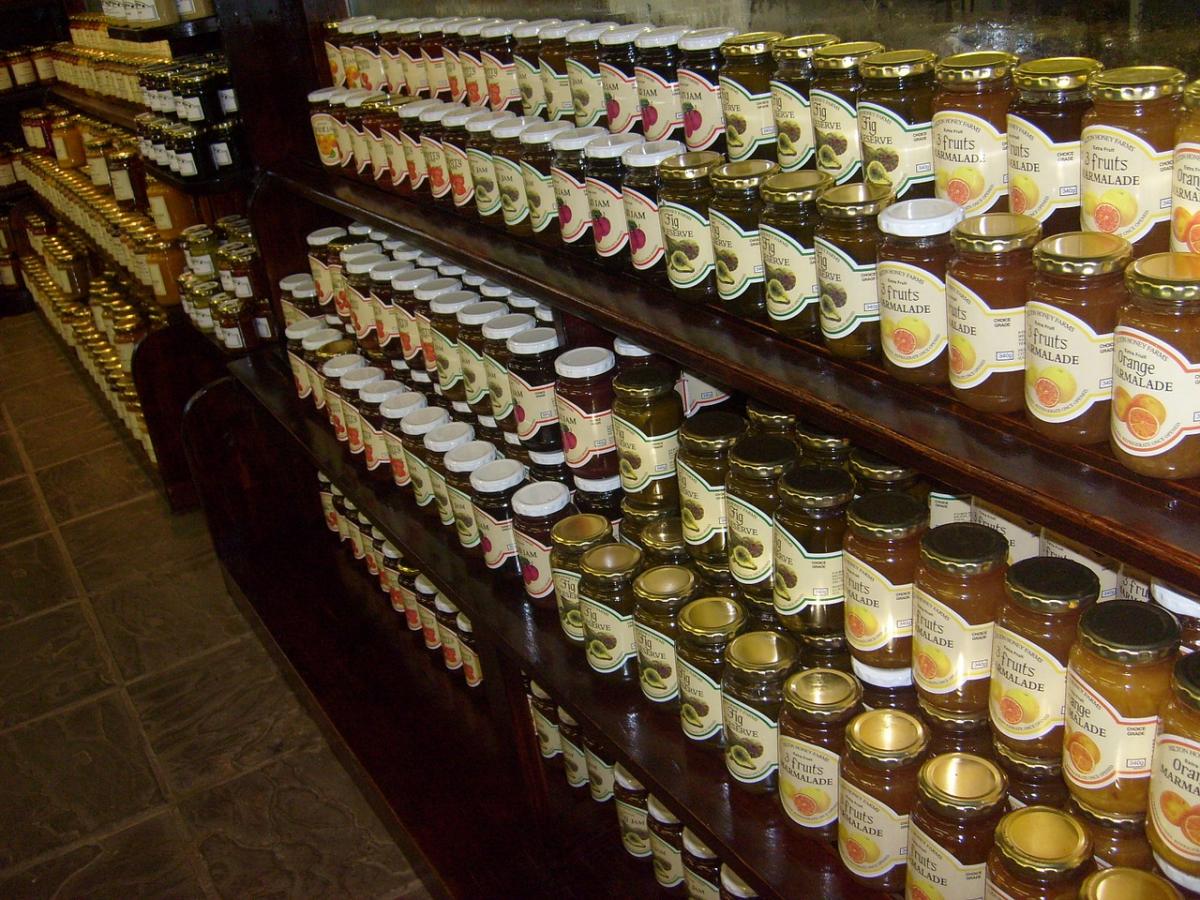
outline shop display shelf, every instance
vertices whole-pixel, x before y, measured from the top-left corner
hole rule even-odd
[[[680,302],[666,288],[650,285],[594,260],[545,249],[441,208],[416,203],[301,162],[267,175],[269,181],[331,211],[387,227],[433,251],[662,354],[702,376],[784,409],[962,491],[976,495],[1183,587],[1200,592],[1200,480],[1173,482],[1142,478],[1121,467],[1106,446],[1075,447],[1048,442],[1028,427],[1021,415],[982,414],[955,401],[948,390],[905,385],[893,379],[878,365],[834,358],[820,345],[782,337],[766,326],[736,318],[716,308]]]
[[[801,837],[790,827],[776,797],[749,794],[731,785],[720,754],[689,745],[674,713],[652,709],[635,684],[608,684],[590,671],[579,649],[569,644],[561,632],[556,611],[531,608],[518,581],[498,579],[481,561],[463,554],[452,531],[441,527],[400,490],[371,480],[333,435],[323,415],[296,398],[290,375],[280,354],[259,354],[229,363],[230,372],[306,452],[313,463],[410,559],[471,618],[476,633],[487,635],[498,644],[501,652],[552,694],[590,732],[601,735],[615,747],[619,760],[724,859],[768,897],[796,896],[796,885],[805,884],[806,895],[830,898],[868,896],[848,876],[832,847]]]
[[[39,104],[44,98],[49,88],[48,84],[36,83],[31,85],[0,92],[0,105],[7,107],[17,106],[26,104],[31,105]]]
[[[171,185],[188,194],[199,195],[221,194],[244,190],[249,184],[252,174],[251,170],[238,170],[222,173],[209,178],[200,179],[194,178],[184,178],[173,172],[149,161],[144,162],[146,171],[155,178]]]
[[[174,56],[213,48],[220,45],[220,25],[218,17],[214,15],[205,18],[182,21],[168,25],[145,27],[108,26],[109,38],[136,43],[151,43],[163,41],[167,42]]]
[[[51,85],[50,92],[54,97],[67,103],[79,110],[115,125],[131,131],[136,130],[135,117],[147,110],[142,106],[115,98],[89,93],[81,89],[62,83]]]

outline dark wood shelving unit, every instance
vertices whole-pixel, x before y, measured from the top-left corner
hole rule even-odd
[[[209,178],[185,178],[152,162],[144,161],[146,171],[154,177],[171,185],[186,193],[197,195],[223,194],[247,189],[253,173],[247,169],[220,173]]]
[[[140,28],[121,26],[109,26],[108,31],[109,38],[137,43],[152,43],[162,41],[168,42],[173,56],[209,50],[220,46],[220,23],[216,15],[199,19],[187,20],[167,25]]]
[[[36,104],[42,101],[50,87],[48,84],[36,83],[0,93],[0,106],[7,107],[17,106],[23,104]]]
[[[51,95],[84,112],[131,131],[136,130],[135,117],[146,111],[144,107],[115,98],[93,94],[72,86],[60,83],[51,86]]]

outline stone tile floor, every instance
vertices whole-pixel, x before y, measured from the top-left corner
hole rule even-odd
[[[253,897],[322,898],[426,897],[426,893],[403,856],[337,760],[224,589],[200,513],[171,515],[120,425],[67,360],[65,349],[34,314],[0,319],[0,898]]]

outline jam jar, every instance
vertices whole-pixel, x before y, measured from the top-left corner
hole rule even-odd
[[[533,235],[529,203],[521,167],[522,149],[520,136],[528,127],[540,124],[540,120],[533,117],[518,117],[501,120],[492,126],[493,150],[492,157],[504,225],[509,233],[526,237]]]
[[[764,268],[766,304],[773,327],[782,334],[811,339],[819,336],[819,295],[815,258],[814,236],[817,219],[816,198],[833,184],[827,173],[781,172],[766,179],[759,190],[765,205],[759,220],[760,244]]]
[[[1098,813],[1080,806],[1072,801],[1065,808],[1082,822],[1092,841],[1094,861],[1098,870],[1118,866],[1150,870],[1157,868],[1152,849],[1147,837],[1147,814],[1136,814],[1125,816]]]
[[[543,109],[536,113],[548,121],[567,120],[573,122],[573,101],[566,59],[568,55],[566,37],[574,29],[588,24],[584,19],[575,19],[565,21],[549,23],[542,28],[540,34],[540,46],[538,56],[539,76],[543,98]]]
[[[483,356],[493,417],[504,433],[506,442],[511,445],[519,445],[520,441],[517,434],[518,425],[515,414],[515,405],[510,383],[508,367],[511,355],[508,349],[508,340],[512,337],[534,328],[536,323],[532,315],[520,313],[515,313],[494,318],[483,325],[484,349]]]
[[[418,303],[414,294],[417,288],[436,279],[437,273],[433,269],[418,268],[405,270],[391,279],[393,313],[399,338],[405,367],[411,371],[426,371],[426,364],[417,316]]]
[[[1056,759],[1026,757],[1014,752],[1003,744],[996,742],[993,746],[995,759],[1005,773],[1008,780],[1008,805],[1010,810],[1031,806],[1040,805],[1062,808],[1069,802],[1069,795],[1062,775],[1061,754]]]
[[[1068,813],[1045,806],[1029,806],[1009,812],[1000,821],[994,836],[995,845],[987,857],[985,890],[988,895],[1024,897],[1074,898],[1092,867],[1092,843],[1081,821]]]
[[[768,160],[752,160],[715,166],[709,173],[714,193],[709,210],[713,248],[716,289],[722,307],[742,318],[764,322],[769,321],[764,286],[764,270],[760,244],[759,221],[763,205],[758,191],[764,180],[778,171],[778,166]]]
[[[486,565],[501,574],[519,576],[520,566],[513,526],[512,496],[526,480],[525,466],[517,460],[500,459],[488,463],[472,472],[470,479],[475,520],[479,529]]]
[[[833,356],[852,359],[875,359],[880,356],[881,340],[877,263],[880,234],[877,218],[891,202],[890,189],[885,185],[870,182],[863,184],[848,184],[830,188],[817,198],[820,221],[814,235],[816,271],[820,293],[819,320],[825,344]]]
[[[859,65],[865,58],[885,50],[883,45],[872,40],[823,45],[812,52],[812,63],[815,74],[810,86],[809,95],[817,169],[831,175],[837,185],[862,180],[861,140],[857,104],[864,87]]]
[[[471,473],[497,458],[495,445],[485,440],[475,440],[462,444],[448,452],[444,458],[446,489],[460,544],[465,548],[470,549],[481,546],[481,538],[472,503],[470,479]]]
[[[420,114],[419,120],[421,124],[421,150],[425,159],[425,167],[429,180],[430,191],[435,201],[447,206],[455,204],[443,140],[446,135],[446,128],[443,121],[448,114],[467,112],[466,108],[458,104],[446,104],[429,107]]]
[[[501,22],[496,18],[480,18],[462,25],[458,32],[460,40],[456,52],[458,63],[462,76],[462,90],[465,94],[465,101],[472,107],[484,107],[488,101],[488,88],[482,60],[481,49],[484,41],[481,35],[483,27]]]
[[[1147,833],[1158,867],[1177,885],[1190,891],[1200,890],[1200,852],[1191,837],[1191,810],[1200,799],[1200,776],[1195,763],[1200,750],[1200,656],[1192,652],[1178,659],[1174,665],[1169,698],[1161,709],[1150,780]]]
[[[769,603],[773,595],[774,565],[773,517],[779,505],[778,480],[794,466],[795,454],[792,442],[776,436],[748,437],[741,438],[728,454],[729,472],[726,481],[725,509],[728,523],[728,556],[730,569],[742,592]]]
[[[457,278],[447,277],[441,277],[422,281],[413,288],[411,301],[406,297],[401,300],[401,308],[406,311],[413,310],[416,328],[420,341],[425,371],[434,376],[438,371],[437,349],[434,340],[431,318],[431,303],[441,296],[461,292],[462,284]],[[404,274],[411,276],[424,270],[416,269]]]
[[[1139,897],[1148,900],[1177,900],[1181,895],[1168,881],[1151,871],[1125,866],[1103,869],[1089,875],[1082,883],[1079,896],[1085,900],[1101,900],[1106,897]]]
[[[373,473],[377,479],[386,482],[393,482],[393,472],[391,464],[391,452],[385,433],[386,420],[381,409],[383,403],[390,395],[406,392],[405,386],[398,381],[380,380],[365,387],[359,392],[361,425],[364,444],[364,462],[369,473]]]
[[[559,722],[560,742],[562,751],[564,774],[569,786],[576,789],[583,789],[589,785],[589,776],[586,765],[586,756],[582,736],[582,731],[577,720],[569,714],[561,705],[557,710]]]
[[[585,635],[582,615],[579,608],[578,592],[581,576],[580,561],[583,554],[591,548],[612,542],[612,531],[605,517],[589,513],[579,513],[560,520],[551,529],[551,548],[550,561],[555,595],[562,631],[573,644],[585,645]]]
[[[682,405],[674,387],[673,373],[658,365],[638,368],[623,372],[614,379],[613,429],[618,453],[621,484],[631,503],[644,509],[664,512],[677,510],[679,502],[675,460],[678,448],[678,433],[683,422]]]
[[[682,823],[656,798],[649,794],[647,801],[649,839],[654,860],[654,872],[656,881],[663,892],[673,896],[682,896],[686,894],[682,857]]]
[[[458,608],[443,593],[437,593],[435,600],[435,618],[437,623],[438,635],[443,661],[446,668],[451,671],[456,671],[462,667],[461,648],[456,627],[456,621],[458,614]]]
[[[919,699],[918,705],[921,717],[930,732],[929,756],[934,756],[944,753],[968,753],[991,759],[995,757],[994,746],[988,712],[953,714],[936,708]]]
[[[590,254],[594,246],[592,235],[592,218],[584,172],[585,147],[592,141],[608,133],[605,129],[595,126],[554,132],[550,145],[552,151],[550,169],[551,180],[558,212],[559,236],[564,246],[573,251]]]
[[[507,110],[517,112],[521,107],[521,98],[513,55],[515,40],[512,34],[518,21],[508,20],[485,26],[480,33],[482,41],[480,55],[486,81],[488,101],[492,110],[497,111]]]
[[[474,437],[473,426],[463,422],[450,422],[438,426],[423,436],[424,457],[428,470],[430,487],[433,494],[438,518],[443,525],[456,527],[456,518],[450,503],[446,477],[445,455],[456,448],[470,442]]]
[[[577,127],[607,126],[606,106],[602,81],[599,70],[599,38],[606,32],[618,27],[618,23],[606,21],[579,25],[566,34],[566,67],[574,121]]]
[[[467,144],[469,137],[466,127],[470,121],[488,114],[473,108],[455,108],[442,117],[442,149],[451,198],[456,211],[472,217],[476,214],[475,199],[475,187],[468,155]]]
[[[549,328],[532,328],[511,336],[507,341],[509,386],[513,401],[517,435],[524,449],[540,451],[560,450],[562,446],[562,435],[555,398],[554,358],[558,356],[558,339],[554,330]]]
[[[534,605],[544,608],[555,608],[553,567],[551,561],[553,527],[560,521],[577,513],[571,502],[571,492],[565,485],[550,481],[535,481],[520,488],[512,497],[513,529],[525,590]]]
[[[499,113],[482,113],[472,117],[465,123],[466,139],[465,148],[468,166],[474,190],[474,201],[476,212],[482,222],[502,226],[504,219],[494,158],[495,142],[491,135],[491,130],[497,123],[514,118],[513,113]]]
[[[676,298],[694,302],[711,302],[716,300],[715,266],[709,212],[713,196],[710,176],[713,168],[722,162],[721,156],[713,151],[701,151],[670,157],[659,164],[659,211],[668,279]]]
[[[393,261],[374,265],[369,272],[369,293],[362,301],[360,312],[361,318],[374,317],[374,337],[380,349],[389,359],[393,368],[399,370],[408,369],[404,358],[398,314],[395,304],[396,292],[392,285],[393,278],[412,270],[412,263]]]
[[[728,646],[744,629],[747,619],[743,606],[736,601],[722,597],[707,597],[691,601],[679,611],[676,645],[676,660],[679,685],[681,727],[688,738],[709,747],[719,748],[724,745],[723,727],[722,686]]]
[[[613,798],[615,781],[613,754],[599,739],[585,732],[583,738],[589,785],[589,792],[593,801],[603,803]]]
[[[615,397],[612,384],[616,358],[610,350],[597,347],[581,347],[560,354],[555,361],[555,401],[562,434],[566,462],[573,474],[592,479],[608,478],[618,473],[618,460],[612,421],[612,409]]]
[[[860,65],[864,88],[858,99],[859,130],[864,181],[887,185],[898,199],[913,199],[934,196],[934,175],[931,120],[935,78],[934,74],[935,54],[926,50],[898,50],[877,53],[863,59]]]
[[[750,631],[737,636],[728,645],[722,681],[722,709],[726,770],[740,786],[754,793],[776,793],[778,786],[778,769],[779,717],[782,704],[784,683],[798,659],[798,647],[791,638],[771,631]]]
[[[918,483],[918,474],[916,470],[893,462],[861,448],[855,448],[851,450],[848,468],[854,483],[855,497],[869,493],[894,491],[910,493],[919,498],[923,495]]]
[[[643,563],[641,551],[626,544],[609,542],[585,551],[580,559],[581,580],[579,584],[578,596],[585,634],[585,654],[592,671],[610,680],[631,681],[636,678],[635,667],[637,652],[634,624],[634,603],[633,582]]]
[[[615,475],[610,478],[598,479],[588,479],[577,476],[572,476],[576,488],[575,501],[581,512],[596,514],[609,522],[615,539],[621,538],[621,530],[624,514],[622,506],[623,491],[621,487],[621,476]]]
[[[684,130],[683,111],[677,69],[679,58],[678,42],[690,29],[672,26],[652,29],[641,33],[634,40],[636,51],[634,71],[643,132],[647,141],[681,138]]]
[[[457,345],[460,366],[462,371],[465,399],[472,412],[479,416],[490,416],[493,412],[488,391],[487,374],[483,356],[484,348],[483,326],[507,313],[508,308],[504,303],[496,301],[486,301],[469,304],[457,311],[458,328]]]
[[[671,565],[685,566],[691,563],[683,536],[682,523],[680,517],[663,515],[643,525],[640,531],[640,544],[646,555],[646,565]]]
[[[613,135],[629,132],[642,134],[642,113],[635,70],[637,51],[634,43],[640,35],[652,29],[652,25],[642,23],[635,23],[608,30],[601,34],[598,40],[599,47],[598,66],[601,78],[608,129]]]
[[[1192,593],[1186,591],[1155,577],[1151,582],[1150,591],[1152,602],[1170,611],[1175,617],[1180,626],[1181,634],[1180,655],[1187,655],[1200,649],[1200,597]]]
[[[536,682],[530,680],[528,699],[534,733],[538,743],[540,754],[545,761],[553,765],[561,763],[558,757],[562,754],[560,730],[557,713],[557,705],[549,694]]]
[[[683,535],[692,558],[724,563],[727,559],[726,481],[730,448],[746,433],[746,422],[739,415],[721,410],[710,410],[701,412],[684,422],[680,430],[676,467]]]
[[[840,42],[840,38],[831,34],[810,34],[783,38],[772,45],[771,54],[776,65],[770,84],[772,112],[777,130],[776,159],[784,172],[814,168],[816,149],[810,106],[810,91],[814,75],[812,56],[816,49]]]
[[[628,231],[630,261],[635,273],[655,282],[666,282],[665,246],[660,217],[660,186],[659,163],[680,154],[684,146],[677,141],[655,141],[631,147],[624,152],[621,159],[623,167],[622,195]]]
[[[462,368],[459,339],[460,327],[458,316],[460,312],[478,302],[479,295],[469,291],[453,291],[439,295],[430,302],[430,324],[439,381],[443,397],[450,401],[456,413],[467,413],[471,411],[467,401],[464,372]]]
[[[572,129],[569,123],[557,121],[553,122],[538,122],[524,129],[519,136],[521,156],[520,169],[524,184],[530,224],[535,241],[553,249],[561,245],[558,208],[551,171],[551,142],[558,135]]]
[[[688,828],[684,827],[682,831],[682,860],[687,896],[696,900],[720,900],[720,877],[721,863],[719,857]]]
[[[412,485],[414,499],[419,507],[428,507],[431,513],[437,509],[431,506],[435,499],[430,471],[424,446],[424,437],[438,427],[449,422],[449,415],[447,411],[438,407],[415,406],[399,423],[402,449],[406,469]],[[396,399],[403,398],[407,398],[407,394],[399,394]],[[382,411],[386,418],[388,413],[385,407]],[[396,455],[393,448],[393,460]]]
[[[546,104],[544,88],[540,78],[539,65],[540,32],[545,27],[555,23],[557,19],[550,18],[530,21],[517,25],[513,31],[514,45],[513,56],[523,115],[540,117],[545,113]]]
[[[656,707],[677,714],[678,678],[675,653],[679,612],[697,593],[697,578],[689,569],[678,565],[658,565],[642,571],[633,582],[633,590],[635,597],[634,624],[639,679],[642,695]]]
[[[648,823],[648,793],[645,787],[631,775],[625,767],[617,762],[614,774],[614,791],[615,805],[622,843],[627,853],[636,858],[649,858],[652,854]]]
[[[440,653],[441,645],[440,638],[437,627],[436,608],[436,602],[439,595],[435,585],[424,575],[419,575],[415,583],[415,596],[417,608],[417,614],[424,646],[428,650]]]
[[[587,196],[592,219],[592,232],[595,250],[598,256],[609,259],[619,257],[623,266],[626,256],[625,250],[629,242],[629,233],[622,192],[624,172],[622,157],[626,151],[644,142],[636,135],[621,134],[595,138],[584,147],[584,167]]]
[[[732,29],[721,27],[710,27],[687,32],[679,41],[679,57],[677,71],[680,98],[683,109],[683,137],[689,151],[709,150],[724,155],[726,148],[725,121],[722,109],[720,85],[718,76],[723,64],[721,45],[736,32]]]
[[[776,126],[772,110],[770,83],[774,67],[771,56],[772,47],[785,36],[775,31],[745,32],[729,38],[722,44],[720,52],[725,61],[719,76],[721,105],[724,118],[726,151],[730,160],[763,159],[774,161],[776,157]]]
[[[397,116],[399,122],[398,129],[408,173],[407,184],[407,193],[413,193],[426,189],[428,177],[426,161],[421,142],[422,128],[420,118],[427,110],[439,108],[442,101],[426,100],[407,104],[399,109]]]

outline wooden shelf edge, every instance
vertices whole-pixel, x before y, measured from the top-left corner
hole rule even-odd
[[[109,38],[137,43],[148,43],[160,41],[176,42],[189,40],[209,35],[219,34],[220,26],[218,17],[214,15],[199,19],[185,20],[168,25],[141,28],[118,26],[109,26],[107,30]]]
[[[85,112],[113,124],[132,131],[136,130],[135,117],[146,110],[141,106],[114,98],[90,94],[83,90],[65,84],[59,83],[51,86],[50,91],[56,97]]]
[[[240,170],[222,173],[206,179],[188,179],[148,161],[144,161],[145,168],[152,176],[173,186],[186,193],[193,195],[207,195],[225,193],[241,190],[248,186],[253,177],[253,170]]]

